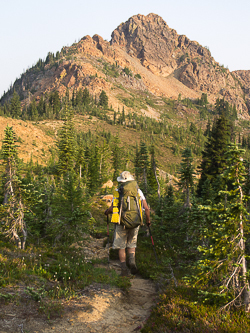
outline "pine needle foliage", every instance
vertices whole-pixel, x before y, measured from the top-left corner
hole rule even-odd
[[[4,187],[4,199],[3,204],[1,207],[1,217],[3,225],[4,233],[7,237],[16,242],[18,248],[24,249],[25,247],[27,236],[27,231],[26,224],[24,220],[24,216],[25,208],[23,202],[22,196],[21,183],[17,174],[17,161],[18,157],[17,154],[16,137],[15,133],[11,127],[7,126],[5,130],[5,135],[2,146],[2,152],[3,162],[5,167],[5,171],[3,175]]]
[[[59,150],[58,159],[59,157],[58,164],[58,174],[62,174],[66,173],[70,171],[74,168],[74,163],[76,152],[75,148],[76,144],[75,139],[75,133],[73,121],[73,117],[74,115],[72,110],[66,105],[64,115],[64,123],[62,128],[59,134],[58,148]]]
[[[217,182],[217,178],[225,169],[227,165],[225,153],[227,152],[227,148],[230,141],[230,129],[229,122],[224,112],[222,112],[217,120],[216,119],[213,125],[212,131],[205,146],[205,148],[202,154],[202,162],[200,167],[201,175],[198,186],[198,193],[200,196],[202,192],[202,188],[207,178],[216,188],[219,184]]]
[[[180,188],[184,190],[185,196],[185,205],[186,207],[190,207],[190,192],[194,186],[194,179],[195,173],[193,163],[193,159],[191,150],[189,147],[185,148],[182,154],[182,161],[180,165],[179,174],[179,184]]]
[[[208,302],[214,302],[221,305],[223,309],[229,306],[239,306],[244,304],[247,311],[249,311],[249,285],[248,281],[249,275],[246,264],[245,237],[245,233],[248,232],[248,213],[244,205],[249,198],[243,192],[243,188],[245,181],[245,169],[241,155],[245,152],[234,144],[231,144],[226,154],[228,166],[221,177],[225,179],[225,184],[230,184],[229,188],[219,192],[220,202],[207,205],[200,206],[200,210],[203,214],[203,229],[201,233],[202,243],[198,248],[203,257],[196,264],[195,278],[195,285],[202,287],[200,293],[204,296],[204,300]]]

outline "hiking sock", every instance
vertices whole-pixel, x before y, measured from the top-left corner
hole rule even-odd
[[[129,261],[129,265],[131,272],[133,275],[137,273],[138,270],[137,269],[135,261],[135,253],[129,253],[128,255],[129,259],[128,257]]]
[[[126,264],[126,262],[121,262],[120,267],[121,265],[121,276],[128,276],[128,270]]]

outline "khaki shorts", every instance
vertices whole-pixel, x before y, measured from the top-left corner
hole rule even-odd
[[[136,248],[138,232],[140,226],[137,227],[132,229],[127,229],[123,227],[125,226],[118,224],[116,224],[115,227],[114,235],[114,239],[112,248],[115,249],[135,248]]]

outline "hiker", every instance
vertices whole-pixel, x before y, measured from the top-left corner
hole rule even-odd
[[[137,269],[135,261],[135,250],[137,243],[137,238],[140,225],[143,225],[142,216],[142,207],[145,211],[146,219],[146,224],[150,226],[150,212],[145,198],[142,192],[139,188],[133,176],[127,171],[123,171],[117,179],[119,186],[114,196],[111,206],[105,211],[105,215],[112,214],[111,222],[115,223],[114,239],[112,249],[119,249],[119,258],[121,265],[121,276],[128,276],[128,269],[126,265],[126,247],[128,254],[128,261],[130,270],[133,275],[137,273]]]

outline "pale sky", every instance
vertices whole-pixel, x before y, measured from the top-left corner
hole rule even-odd
[[[194,40],[209,48],[213,57],[231,71],[241,69],[250,70],[250,45],[249,41],[250,27],[250,0],[209,0],[205,1],[199,0],[128,0],[124,1],[114,0],[45,0],[41,1],[35,0],[0,0],[0,43],[1,47],[0,58],[0,97],[25,70],[35,64],[39,58],[45,59],[48,52],[60,51],[63,46],[69,46],[84,36],[98,34],[109,41],[113,30],[121,23],[127,21],[132,15],[154,13],[159,15],[165,20],[169,27],[175,29],[177,33],[186,35],[189,39]]]

